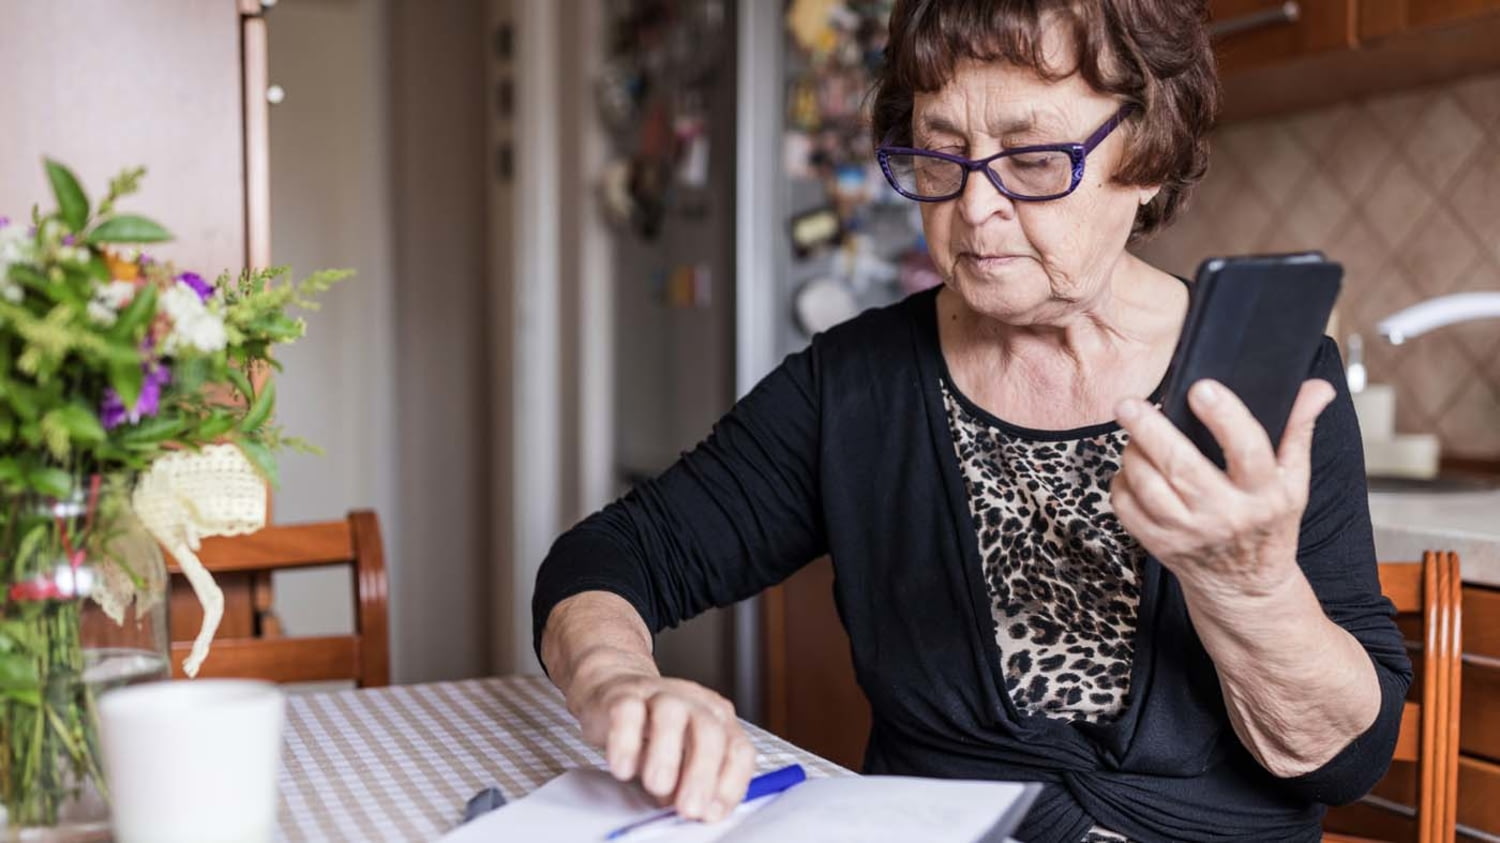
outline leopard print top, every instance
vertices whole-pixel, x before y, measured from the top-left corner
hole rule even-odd
[[[1124,530],[1109,505],[1108,490],[1129,435],[1114,424],[1057,433],[1021,430],[985,413],[944,382],[945,405],[975,527],[1009,694],[1019,712],[1090,723],[1112,722],[1128,705],[1143,548]]]
[[[1094,723],[1111,721],[1128,706],[1143,549],[1125,531],[1109,506],[1108,490],[1129,435],[1113,425],[1079,431],[1043,433],[1016,428],[986,414],[943,381],[942,388],[952,437],[966,488],[1004,664],[1007,690],[1019,712]],[[1128,843],[1128,837],[1096,825],[1087,831],[1080,843]]]

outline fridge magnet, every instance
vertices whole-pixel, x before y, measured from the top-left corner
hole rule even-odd
[[[900,273],[899,266],[883,259],[876,253],[873,238],[865,233],[847,236],[836,257],[834,269],[838,276],[843,279],[851,289],[858,293],[866,292],[876,285],[889,284],[896,281]]]
[[[799,131],[787,131],[783,137],[783,168],[788,177],[794,179],[808,179],[816,177],[811,165],[814,147],[812,139],[807,133]]]
[[[599,184],[600,199],[606,221],[617,229],[627,229],[632,223],[634,202],[631,193],[631,165],[627,159],[615,159],[606,164],[602,171]]]
[[[863,164],[846,162],[837,165],[834,171],[833,198],[841,206],[862,204],[870,198],[868,186],[867,169]]]
[[[843,0],[792,0],[785,17],[787,30],[800,48],[815,57],[825,55],[838,45],[839,34],[833,23],[840,12],[848,13]]]
[[[807,132],[816,132],[822,124],[822,118],[819,108],[817,84],[813,78],[805,76],[792,81],[789,85],[787,93],[787,122],[790,127]]]
[[[789,225],[791,243],[795,256],[799,259],[805,259],[831,246],[838,241],[842,231],[842,226],[839,215],[834,208],[825,206],[793,216]]]
[[[793,302],[796,321],[803,332],[810,337],[827,330],[857,315],[859,310],[855,297],[846,285],[831,277],[821,277],[809,281],[798,289]]]
[[[690,188],[699,189],[707,185],[709,173],[709,142],[706,121],[700,116],[681,115],[676,118],[674,127],[678,152],[677,178],[680,183]]]

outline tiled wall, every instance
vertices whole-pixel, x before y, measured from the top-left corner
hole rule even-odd
[[[1371,381],[1396,384],[1398,432],[1438,432],[1446,455],[1500,458],[1500,319],[1450,326],[1393,348],[1377,337],[1372,325],[1394,311],[1430,297],[1458,291],[1500,289],[1500,73],[1429,88],[1355,101],[1292,116],[1223,127],[1215,138],[1211,168],[1183,217],[1170,229],[1136,251],[1160,267],[1188,276],[1207,255],[1321,249],[1346,267],[1345,286],[1337,311],[1341,343],[1351,331],[1363,334]]]

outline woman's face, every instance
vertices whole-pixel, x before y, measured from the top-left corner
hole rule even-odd
[[[1126,132],[1117,130],[1096,147],[1086,161],[1083,180],[1070,196],[1043,202],[1015,202],[1001,194],[982,173],[971,173],[963,193],[950,201],[921,204],[924,231],[934,260],[948,284],[977,313],[1013,325],[1062,324],[1105,290],[1111,271],[1122,256],[1140,203],[1154,196],[1156,189],[1115,185],[1112,179],[1125,148]],[[964,61],[957,66],[953,77],[940,91],[918,94],[914,101],[913,134],[915,146],[980,159],[1020,146],[1083,141],[1118,112],[1121,102],[1094,90],[1077,74],[1049,83],[1030,70],[995,62]]]

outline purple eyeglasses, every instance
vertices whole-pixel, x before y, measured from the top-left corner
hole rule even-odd
[[[1046,144],[1009,149],[981,160],[975,160],[936,151],[884,145],[877,148],[876,155],[882,170],[892,187],[903,196],[920,202],[943,202],[958,196],[964,191],[969,173],[982,170],[1000,194],[1016,201],[1038,202],[1061,198],[1072,193],[1083,180],[1087,156],[1116,129],[1136,107],[1127,103],[1082,143]]]

